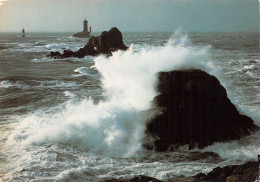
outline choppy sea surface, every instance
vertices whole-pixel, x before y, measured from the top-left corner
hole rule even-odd
[[[21,38],[21,33],[0,33],[0,178],[4,181],[99,181],[112,178],[130,178],[140,174],[163,180],[175,179],[180,175],[191,176],[201,172],[206,173],[218,166],[223,166],[233,164],[241,164],[249,160],[255,160],[260,152],[260,132],[237,141],[222,143],[216,143],[203,149],[187,150],[186,146],[181,147],[178,151],[160,153],[146,150],[142,146],[145,130],[145,122],[150,116],[144,116],[143,111],[152,107],[151,101],[157,94],[155,86],[157,82],[156,73],[162,71],[179,70],[193,68],[198,68],[216,76],[227,90],[228,96],[240,112],[253,118],[256,125],[260,126],[260,76],[259,33],[186,33],[178,32],[172,33],[123,33],[124,43],[131,48],[124,52],[120,51],[116,52],[109,58],[103,55],[97,57],[87,56],[83,58],[52,59],[45,56],[51,51],[62,51],[67,48],[75,51],[86,44],[87,39],[72,38],[70,33],[27,33],[26,38]]]

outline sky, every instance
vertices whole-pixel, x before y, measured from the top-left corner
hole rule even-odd
[[[121,31],[136,32],[173,32],[179,27],[188,32],[232,32],[259,31],[259,4],[260,0],[0,0],[0,32],[12,32],[21,31],[22,27],[28,32],[37,32],[41,31],[50,32],[78,32],[83,30],[83,20],[87,19],[93,31],[101,31],[108,30],[112,27],[118,27]]]

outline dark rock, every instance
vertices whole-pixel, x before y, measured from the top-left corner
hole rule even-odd
[[[213,182],[253,182],[256,180],[258,173],[259,165],[258,167],[258,162],[252,161],[251,161],[241,165],[233,165],[227,166],[222,168],[218,167],[214,169],[209,173],[207,175],[199,174],[195,176],[193,177],[202,181]]]
[[[57,58],[61,58],[76,57],[81,58],[87,55],[91,55],[94,56],[101,53],[106,54],[110,54],[111,56],[111,53],[117,50],[125,50],[128,48],[124,45],[123,40],[123,38],[121,32],[115,27],[108,31],[109,32],[104,31],[100,36],[96,37],[92,36],[84,47],[79,49],[78,51],[74,52],[70,50],[64,50],[63,55],[58,52],[51,52],[47,55],[50,57]]]
[[[75,34],[73,34],[73,37],[84,38],[89,38],[90,36],[90,32],[86,32],[82,31],[84,32],[79,32]]]
[[[112,55],[112,52],[114,52],[118,50],[119,49],[114,48],[110,48],[109,51],[109,55]]]
[[[200,173],[194,176],[194,177],[199,179],[202,178],[206,177],[206,174],[202,173]]]
[[[180,176],[176,176],[169,180],[167,181],[176,182],[204,182],[202,181],[211,182],[254,182],[258,176],[258,171],[259,169],[258,162],[252,161],[250,161],[246,163],[241,165],[232,165],[221,168],[219,167],[215,168],[210,172],[206,175],[207,174],[200,173],[194,176],[190,177]],[[154,178],[140,175],[135,177],[131,179],[113,179],[103,180],[103,182],[163,182],[159,180]]]
[[[154,178],[141,175],[139,176],[137,176],[131,179],[114,179],[106,180],[103,182],[163,182],[159,180]]]
[[[51,57],[55,59],[58,59],[62,57],[61,53],[59,52],[52,52],[52,51],[46,56]]]
[[[157,88],[160,94],[154,98],[154,103],[157,108],[161,109],[162,113],[149,121],[147,125],[147,133],[155,138],[154,146],[157,151],[165,151],[172,145],[188,144],[192,148],[197,147],[202,148],[216,142],[221,142],[238,139],[242,137],[250,134],[259,128],[254,124],[252,119],[244,115],[240,115],[236,108],[228,98],[225,88],[220,83],[217,78],[206,73],[200,70],[191,70],[189,71],[182,71],[160,72],[158,75],[158,83]]]
[[[121,32],[115,27],[110,30],[111,31],[105,32],[107,31],[102,32],[101,36],[99,38],[98,36],[99,42],[99,44],[96,44],[96,46],[101,53],[108,54],[110,53],[110,49],[113,48],[114,50],[118,49],[122,50],[126,50],[127,48],[124,44],[122,40],[123,40],[123,38]]]
[[[63,57],[67,58],[68,57],[72,57],[74,53],[73,51],[69,50],[64,50],[62,56],[63,54]]]

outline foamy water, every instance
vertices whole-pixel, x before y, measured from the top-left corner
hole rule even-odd
[[[61,50],[65,47],[73,50],[84,45],[83,40],[74,39],[59,35],[51,37],[31,37],[36,43],[30,44],[31,39],[23,40],[18,39],[17,45],[3,51],[0,55],[7,55],[9,51],[16,55],[3,56],[1,63],[6,69],[1,70],[0,90],[3,94],[0,100],[2,104],[1,119],[1,141],[0,177],[6,180],[17,181],[22,179],[35,180],[49,180],[53,181],[74,180],[95,181],[112,178],[129,178],[141,174],[164,180],[172,179],[180,175],[191,176],[201,172],[207,173],[215,167],[231,164],[239,164],[251,159],[255,159],[260,150],[260,144],[257,139],[260,135],[260,132],[240,140],[227,143],[217,143],[202,150],[196,149],[190,151],[184,146],[179,151],[159,153],[147,150],[142,147],[143,139],[145,135],[145,125],[148,118],[152,117],[154,113],[144,114],[144,111],[152,107],[152,99],[158,94],[155,89],[157,82],[156,73],[161,71],[182,70],[193,68],[201,69],[216,76],[227,89],[228,95],[241,113],[245,113],[253,118],[255,123],[259,125],[259,110],[260,96],[257,91],[259,87],[259,61],[257,57],[255,48],[250,49],[239,47],[234,51],[226,50],[226,43],[222,49],[211,40],[218,34],[210,35],[206,34],[196,35],[186,35],[179,32],[172,35],[168,34],[130,34],[124,35],[125,42],[131,47],[126,51],[117,51],[108,59],[104,54],[95,58],[88,56],[82,59],[70,58],[63,60],[56,60],[44,57],[49,50]],[[230,46],[237,45],[240,40],[235,40],[230,34]],[[15,72],[7,72],[16,65],[23,68]],[[26,55],[22,62],[16,58],[20,54]],[[254,39],[248,35],[248,41],[255,45]],[[7,63],[9,59],[17,60],[13,65]],[[1,41],[8,46],[8,41],[2,36]]]

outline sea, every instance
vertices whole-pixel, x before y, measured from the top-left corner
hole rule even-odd
[[[163,71],[195,69],[201,69],[218,78],[227,91],[228,96],[240,113],[251,117],[256,125],[260,126],[260,65],[259,32],[243,32],[193,33],[177,30],[169,33],[155,32],[123,32],[123,41],[130,48],[126,51],[115,51],[112,56],[103,55],[80,58],[52,59],[46,55],[51,51],[61,51],[68,49],[75,51],[87,44],[88,39],[81,39],[72,37],[72,33],[49,33],[43,32],[33,33],[27,32],[25,38],[21,38],[21,33],[0,33],[0,181],[103,181],[109,179],[128,179],[140,175],[150,176],[165,181],[177,180],[181,177],[188,177],[201,173],[209,173],[214,167],[238,164],[242,164],[250,160],[256,160],[260,152],[260,131],[239,140],[222,143],[216,143],[203,149],[188,150],[188,146],[182,146],[177,151],[159,152],[148,150],[143,147],[146,123],[154,114],[145,112],[153,107],[152,100],[158,93],[156,89],[158,72]],[[97,32],[92,35],[101,34]]]

